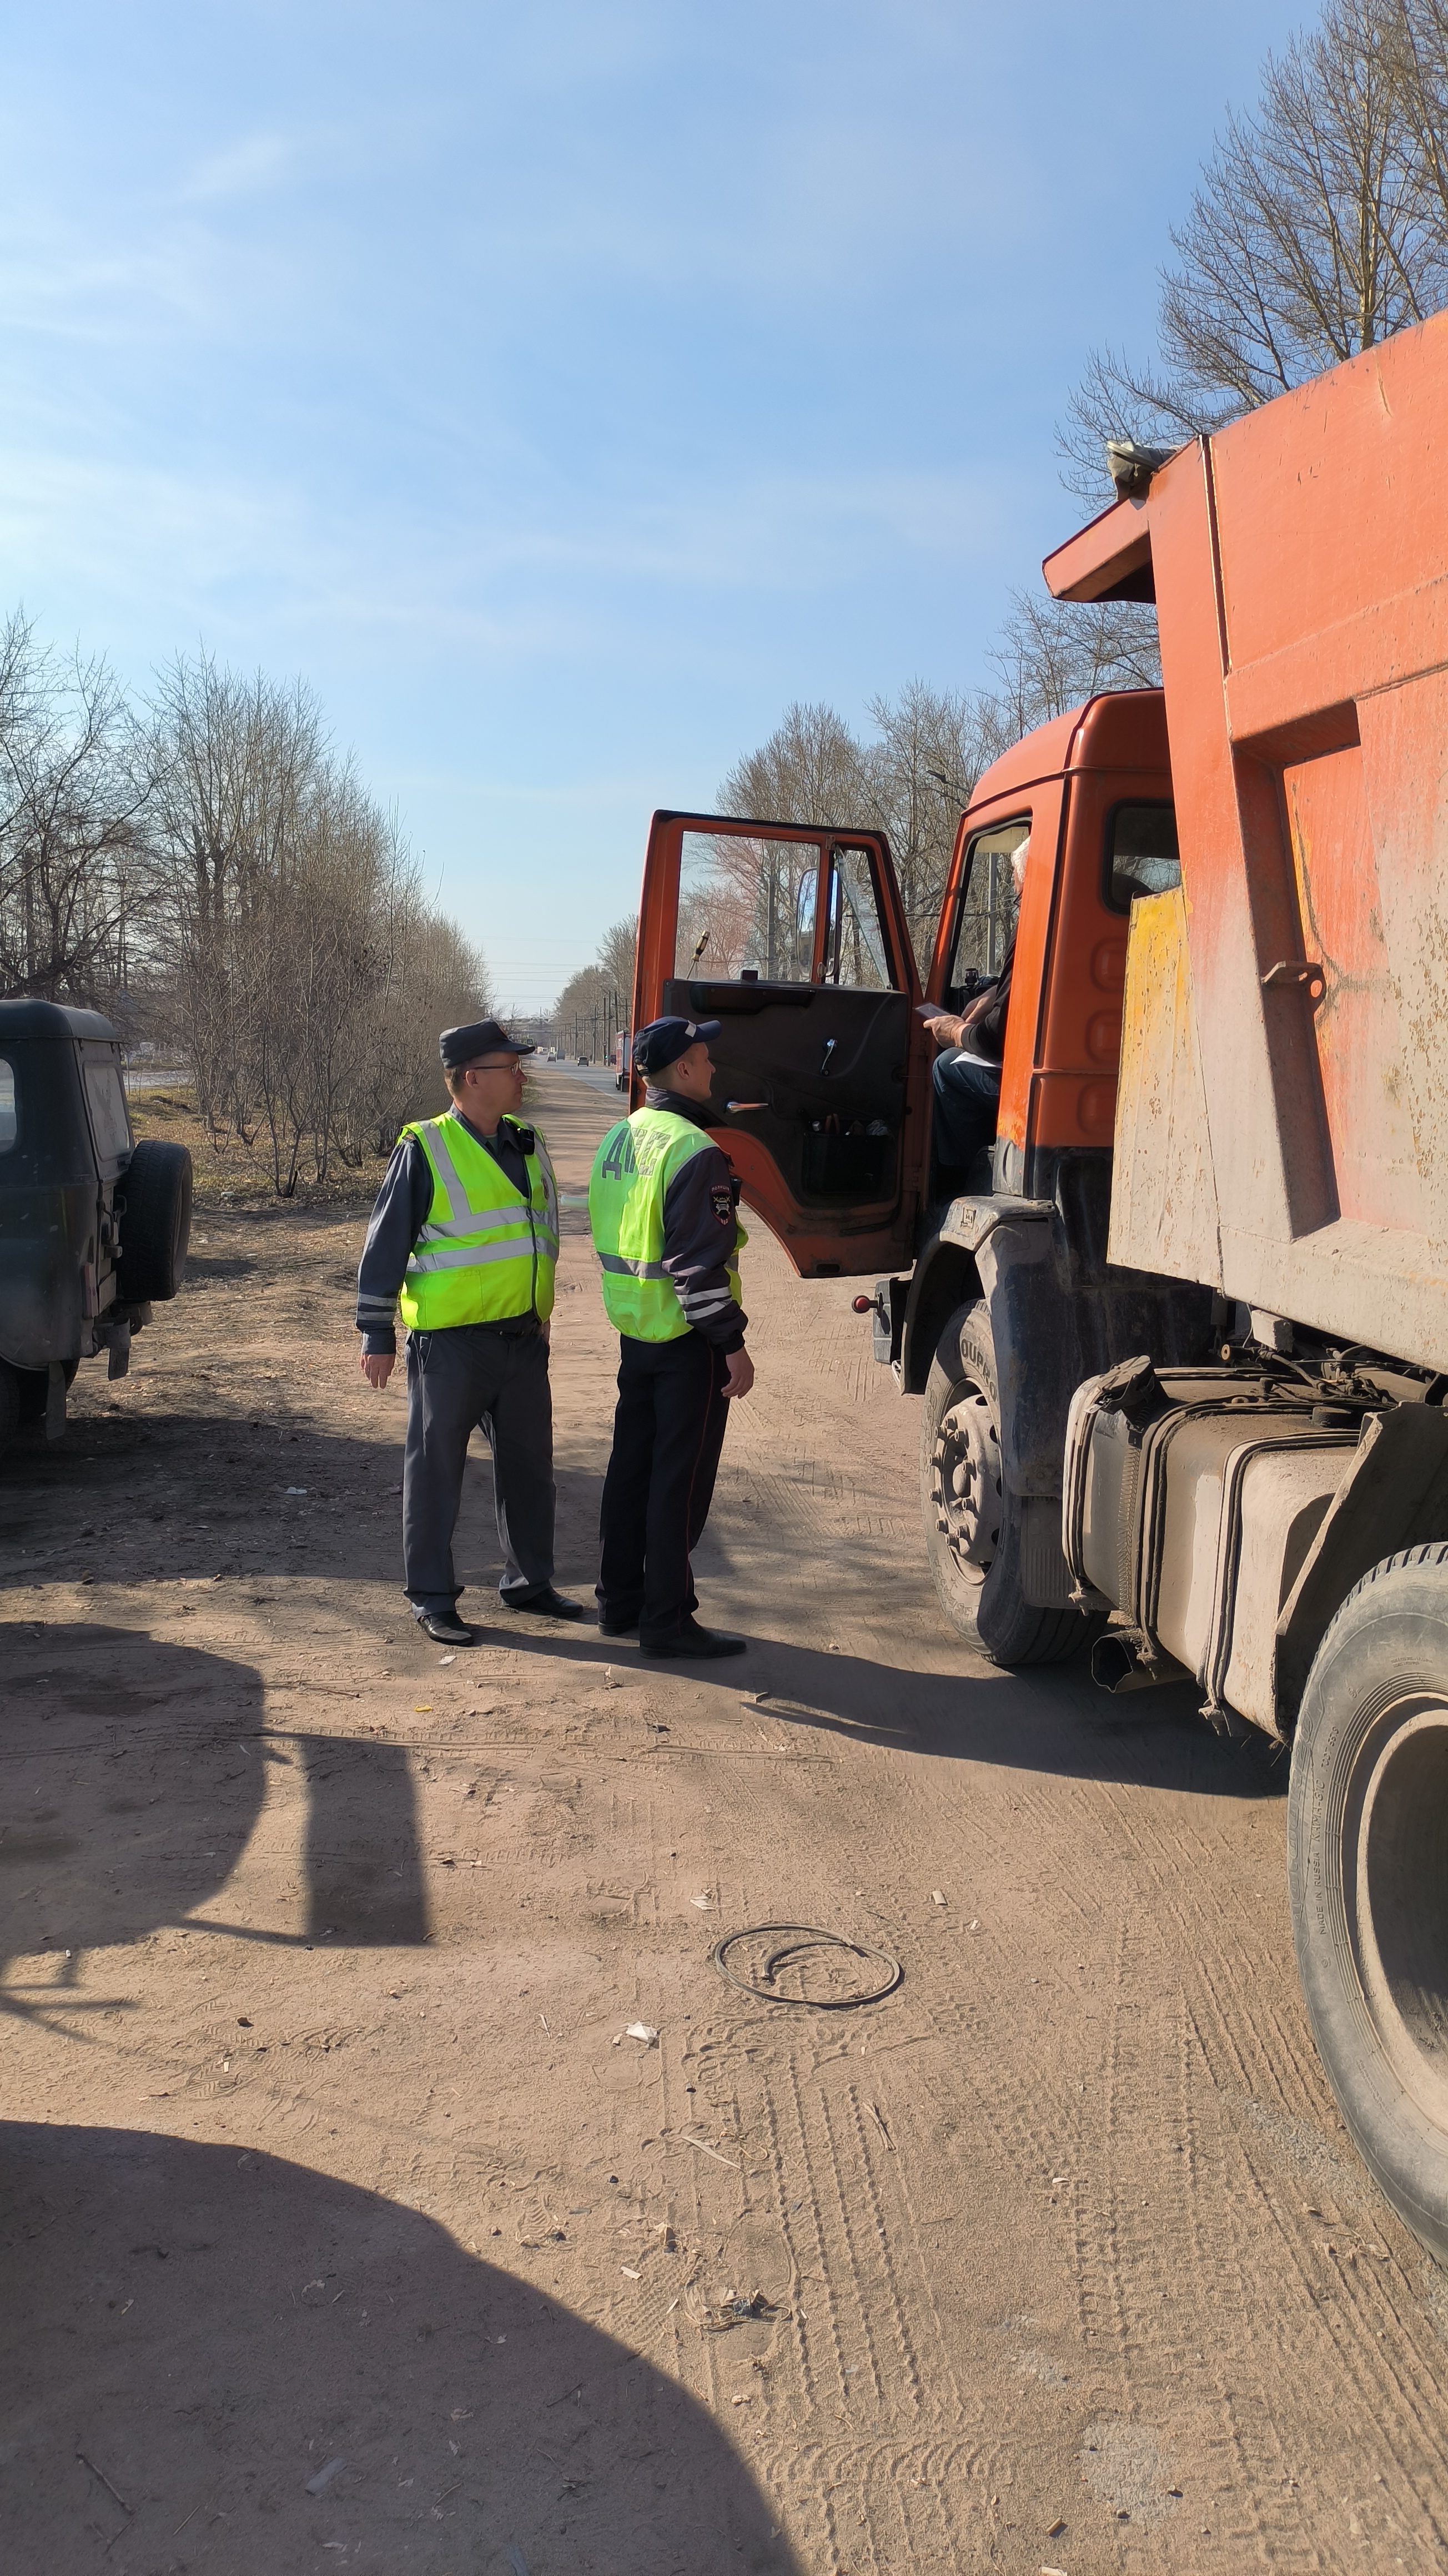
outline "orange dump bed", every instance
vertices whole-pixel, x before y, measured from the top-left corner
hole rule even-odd
[[[1117,1115],[1111,1258],[1214,1284],[1252,1304],[1438,1369],[1448,1366],[1448,318],[1440,316],[1178,453],[1139,500],[1121,501],[1046,561],[1046,583],[1058,598],[1156,597],[1183,874],[1182,892],[1137,903],[1132,917]]]

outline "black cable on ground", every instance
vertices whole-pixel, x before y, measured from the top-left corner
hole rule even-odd
[[[816,1927],[801,1924],[767,1923],[741,1928],[722,1937],[710,1952],[711,1961],[724,1979],[740,1991],[755,1998],[827,2010],[848,2009],[879,2001],[894,1991],[903,1981],[903,1965],[890,1954]],[[862,1993],[829,1998],[779,1993],[772,1983],[777,1968],[805,1949],[837,1948],[887,1969],[885,1981]],[[785,1946],[771,1951],[763,1965],[764,1984],[755,1984],[737,1975],[727,1963],[727,1951],[742,1941],[776,1935],[800,1937],[787,1940]]]

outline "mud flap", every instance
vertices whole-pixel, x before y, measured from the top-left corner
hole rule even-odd
[[[65,1429],[67,1388],[64,1365],[60,1362],[51,1362],[48,1367],[46,1402],[44,1422],[46,1440],[53,1443],[62,1437]]]
[[[1060,1608],[1071,1604],[1075,1585],[1063,1551],[1061,1502],[1059,1497],[1029,1498],[1021,1504],[1019,1565],[1021,1590],[1026,1601],[1033,1606]]]

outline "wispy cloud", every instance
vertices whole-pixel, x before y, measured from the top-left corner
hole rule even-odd
[[[207,156],[183,172],[176,193],[180,202],[214,205],[270,193],[306,164],[304,145],[299,134],[274,130],[254,132]]]

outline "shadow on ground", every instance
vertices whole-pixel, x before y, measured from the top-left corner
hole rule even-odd
[[[1232,1745],[1216,1737],[1198,1713],[1200,1693],[1190,1683],[1116,1698],[1095,1688],[1083,1663],[1023,1673],[933,1674],[760,1638],[736,1661],[719,1664],[643,1660],[633,1639],[602,1639],[595,1632],[520,1631],[507,1641],[526,1652],[625,1673],[665,1674],[737,1688],[741,1697],[767,1692],[767,1715],[784,1728],[806,1735],[834,1735],[907,1753],[985,1763],[1085,1780],[1135,1784],[1237,1798],[1274,1798],[1286,1790],[1287,1763],[1264,1737]]]
[[[10,1709],[4,1751],[8,1815],[0,1846],[0,1955],[63,1954],[59,1984],[5,1993],[3,2008],[43,2015],[54,2005],[83,2010],[69,1999],[85,1951],[137,1942],[164,1925],[184,1924],[225,1885],[248,1843],[262,1807],[267,1766],[299,1766],[307,1788],[303,1853],[305,1930],[289,1934],[231,1925],[241,1939],[291,1944],[320,1939],[389,1945],[422,1942],[429,1932],[413,1779],[405,1748],[272,1729],[264,1736],[262,1677],[247,1663],[133,1630],[96,1625],[0,1623],[0,1669],[6,1673]]]
[[[405,1405],[389,1396],[379,1401],[374,1427],[347,1434],[320,1427],[305,1413],[239,1384],[237,1412],[217,1411],[214,1396],[227,1377],[223,1360],[176,1375],[176,1402],[205,1388],[197,1410],[137,1416],[118,1410],[73,1419],[57,1445],[29,1434],[0,1457],[0,1593],[88,1578],[160,1586],[205,1570],[274,1582],[301,1575],[352,1584],[379,1581],[402,1592],[401,1481]],[[458,1579],[467,1584],[477,1616],[487,1616],[504,1561],[497,1537],[490,1452],[481,1429],[473,1434],[455,1550]],[[557,1560],[560,1583],[590,1599],[596,1567],[601,1474],[559,1464]]]
[[[9,2406],[8,2564],[60,2576],[105,2565],[119,2576],[254,2576],[311,2565],[528,2576],[716,2576],[734,2570],[798,2576],[798,2566],[748,2468],[710,2418],[673,2379],[521,2280],[470,2255],[432,2220],[378,2196],[265,2155],[122,2130],[5,2125],[0,2138],[9,2249],[3,2338]],[[317,2496],[307,2484],[340,2462]]]

